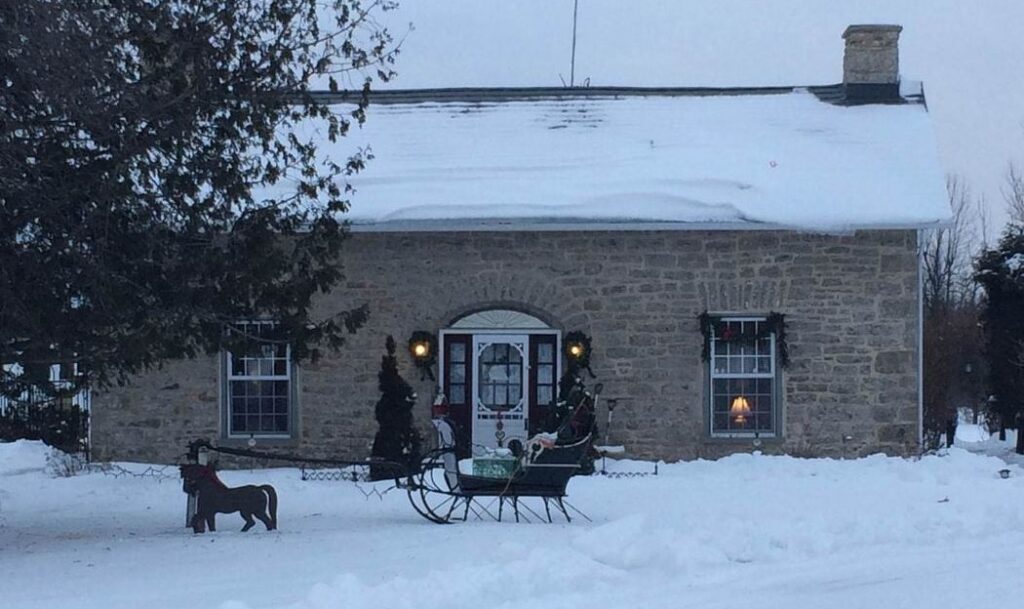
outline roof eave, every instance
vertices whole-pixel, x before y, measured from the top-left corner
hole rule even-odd
[[[828,234],[850,234],[857,231],[876,230],[924,230],[948,227],[950,223],[949,219],[887,223],[868,223],[818,226],[774,223],[742,222],[701,222],[615,221],[526,219],[440,219],[373,222],[353,222],[348,226],[352,232],[369,233],[400,232],[551,232],[603,232],[626,231],[783,231]]]

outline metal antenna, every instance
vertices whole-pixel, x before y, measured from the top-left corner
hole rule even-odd
[[[574,87],[575,58],[576,54],[576,39],[577,27],[578,5],[578,0],[574,0],[573,24],[572,45],[571,62],[570,83],[570,87]]]

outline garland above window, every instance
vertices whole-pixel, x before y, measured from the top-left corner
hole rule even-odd
[[[740,342],[751,342],[775,336],[775,340],[778,363],[783,367],[788,367],[789,361],[788,346],[786,340],[786,328],[785,315],[777,312],[772,312],[767,315],[764,321],[754,327],[760,327],[758,331],[750,330],[742,331],[728,325],[728,317],[710,315],[705,311],[698,316],[701,332],[703,337],[702,352],[702,361],[709,361],[711,339],[713,335],[718,341],[727,343]]]

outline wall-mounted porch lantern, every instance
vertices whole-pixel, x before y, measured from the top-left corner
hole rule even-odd
[[[415,364],[421,370],[421,381],[428,377],[432,380],[436,380],[433,371],[433,367],[437,360],[436,349],[436,340],[433,333],[425,331],[414,331],[409,340],[409,350]]]
[[[593,378],[593,374],[590,370],[590,360],[592,352],[591,338],[581,331],[574,331],[567,334],[563,342],[563,350],[566,356],[570,371],[575,375],[578,370],[586,369]]]

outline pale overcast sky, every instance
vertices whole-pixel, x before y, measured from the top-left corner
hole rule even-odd
[[[1024,0],[579,0],[576,82],[589,78],[592,85],[649,85],[696,86],[835,84],[841,80],[843,44],[841,33],[852,23],[896,23],[904,26],[901,42],[901,71],[905,79],[924,81],[945,172],[962,175],[977,193],[986,196],[998,226],[1006,217],[1000,191],[1010,159],[1024,163]],[[532,85],[560,85],[560,75],[568,81],[573,0],[402,0],[400,9],[386,18],[396,34],[407,33],[393,87]]]

